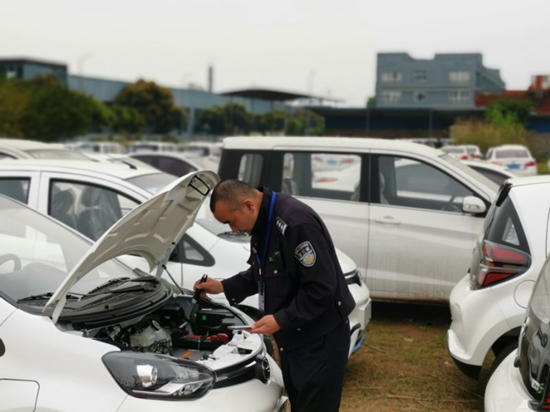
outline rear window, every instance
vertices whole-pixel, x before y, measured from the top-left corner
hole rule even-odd
[[[447,153],[460,154],[464,153],[465,152],[463,148],[451,147],[444,147],[440,150],[442,150]]]
[[[149,174],[127,179],[127,181],[132,183],[141,188],[153,194],[157,193],[166,186],[177,178],[175,176],[165,173],[157,173],[155,174]]]
[[[489,224],[486,234],[486,240],[499,244],[518,249],[530,255],[530,253],[525,234],[519,218],[513,203],[510,197],[507,197],[500,205],[496,207],[495,211],[491,218],[492,220]]]
[[[518,149],[520,150],[505,149],[507,150],[499,150],[495,151],[495,159],[512,158],[530,158],[529,153],[525,150]]]

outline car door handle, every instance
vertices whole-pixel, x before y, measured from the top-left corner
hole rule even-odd
[[[394,217],[388,216],[384,216],[386,217],[375,219],[375,222],[384,224],[399,225],[400,223],[400,221],[393,218]]]

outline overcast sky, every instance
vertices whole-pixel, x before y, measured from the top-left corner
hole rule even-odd
[[[544,0],[337,0],[194,0],[2,0],[0,16],[0,57],[25,57],[50,60],[68,64],[70,73],[132,81],[142,77],[164,85],[180,87],[191,82],[206,87],[207,67],[212,64],[215,70],[214,90],[220,92],[254,86],[267,87],[343,98],[348,106],[363,106],[367,97],[374,94],[377,52],[407,52],[416,58],[432,58],[434,53],[459,52],[482,52],[486,67],[499,69],[508,89],[526,89],[532,75],[550,73],[550,0]]]

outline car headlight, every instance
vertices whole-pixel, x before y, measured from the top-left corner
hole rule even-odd
[[[364,281],[362,273],[358,270],[354,270],[354,271],[347,274],[345,275],[347,286],[354,284],[361,286]]]
[[[205,366],[190,361],[157,354],[130,352],[112,352],[103,356],[103,362],[113,377],[125,392],[133,396],[162,399],[178,400],[197,399],[205,395],[214,385],[216,381],[216,373]]]

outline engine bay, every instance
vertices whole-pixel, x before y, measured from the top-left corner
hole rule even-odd
[[[230,330],[231,326],[240,326],[248,324],[243,316],[232,309],[207,299],[202,298],[195,301],[190,295],[177,295],[169,299],[161,308],[139,318],[102,327],[83,331],[84,336],[118,347],[121,351],[130,351],[162,354],[198,362],[215,369],[224,368],[241,362],[260,353],[264,347],[262,337],[244,331]]]

